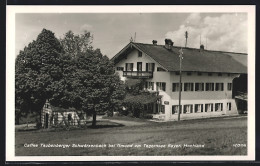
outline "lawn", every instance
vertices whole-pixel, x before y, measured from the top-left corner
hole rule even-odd
[[[135,126],[124,126],[117,123],[102,120],[97,122],[97,128],[90,128],[67,131],[46,131],[42,130],[38,131],[30,131],[16,132],[15,137],[15,156],[72,156],[110,156],[115,155],[126,156],[130,155],[135,156],[150,155],[148,156],[161,155],[165,156],[178,155],[247,155],[247,117],[236,117],[234,118],[221,118],[209,119],[193,120],[177,122],[168,122],[160,123],[145,121],[146,124]],[[60,144],[70,146],[66,148],[58,147],[40,147],[43,146],[50,146]],[[34,146],[31,144],[38,145],[38,147],[24,147],[27,146]],[[82,147],[72,147],[74,144]],[[92,147],[97,145],[100,147]]]

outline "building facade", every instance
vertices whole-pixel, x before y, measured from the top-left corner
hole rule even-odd
[[[204,50],[203,45],[199,49],[189,48],[183,48],[182,78],[181,91],[181,119],[191,119],[207,117],[213,117],[225,115],[231,115],[238,114],[237,107],[235,100],[232,96],[233,88],[233,80],[243,74],[247,74],[247,67],[244,65],[247,60],[247,54]],[[160,106],[156,103],[150,108],[154,118],[167,121],[170,120],[177,120],[179,108],[179,84],[180,76],[179,69],[180,60],[179,56],[181,48],[173,46],[173,42],[167,38],[165,41],[165,45],[157,45],[155,40],[152,44],[135,43],[131,42],[112,58],[115,64],[115,70],[120,76],[122,80],[133,79],[143,79],[145,83],[144,89],[150,91],[157,91],[161,97]]]

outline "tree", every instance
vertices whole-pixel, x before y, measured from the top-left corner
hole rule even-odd
[[[24,50],[20,52],[16,59],[15,66],[15,104],[16,110],[19,110],[17,114],[19,120],[21,114],[27,114],[33,112],[37,112],[41,117],[41,110],[46,100],[46,99],[50,98],[53,94],[52,88],[58,85],[57,84],[62,77],[61,69],[60,69],[59,65],[61,61],[60,56],[64,52],[62,46],[59,41],[54,35],[54,33],[48,30],[44,29],[38,36],[36,40],[31,42]]]
[[[93,38],[88,31],[80,35],[75,35],[70,31],[65,34],[64,38],[60,39],[66,53],[62,56],[63,62],[60,67],[61,68],[63,77],[53,91],[56,91],[50,99],[50,103],[55,106],[66,108],[72,107],[78,110],[82,110],[88,115],[93,115],[92,127],[96,125],[96,115],[99,113],[110,112],[114,109],[119,109],[121,102],[125,95],[124,90],[124,85],[120,80],[119,76],[115,74],[113,63],[109,59],[107,56],[103,56],[100,49],[94,49],[91,45]]]
[[[79,35],[74,34],[72,31],[67,31],[69,32],[65,33],[64,38],[61,38],[60,41],[66,53],[74,57],[83,52],[87,52],[88,51],[93,50],[92,44],[93,40],[93,36],[89,33],[91,32],[84,31],[84,33]]]

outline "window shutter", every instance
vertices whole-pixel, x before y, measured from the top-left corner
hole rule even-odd
[[[148,71],[148,63],[146,63],[146,71]]]
[[[152,63],[152,71],[154,72],[155,65],[156,64]]]
[[[126,71],[128,71],[127,64],[128,63],[125,63],[125,67]]]
[[[193,91],[194,85],[195,84],[191,83],[191,91]]]

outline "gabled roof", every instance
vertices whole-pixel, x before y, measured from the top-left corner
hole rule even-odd
[[[231,73],[247,73],[247,54],[242,53],[238,53],[217,51],[203,50],[192,48],[183,48],[183,52],[182,71],[210,72]],[[117,54],[111,59],[116,63],[118,62],[126,56],[128,52],[132,51],[133,49],[137,49],[143,52],[149,56],[157,62],[162,66],[169,71],[179,71],[179,51],[182,47],[173,46],[171,50],[166,49],[163,45],[155,45],[151,44],[135,43],[131,42],[125,47]]]

